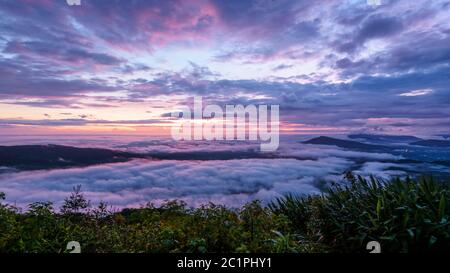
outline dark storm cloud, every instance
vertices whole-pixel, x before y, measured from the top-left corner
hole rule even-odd
[[[120,59],[107,54],[90,52],[80,48],[73,48],[72,44],[70,48],[63,48],[61,44],[34,41],[32,42],[24,42],[12,41],[8,42],[3,52],[16,54],[26,56],[29,58],[38,57],[40,58],[47,57],[53,61],[57,60],[72,63],[89,62],[94,64],[109,65],[119,65],[122,61]]]
[[[32,96],[64,96],[96,91],[112,91],[117,90],[117,87],[107,86],[103,82],[93,79],[89,80],[83,79],[65,79],[57,75],[65,72],[54,70],[59,68],[46,67],[45,65],[33,64],[27,64],[20,61],[0,58],[0,73],[2,76],[0,83],[0,94]]]
[[[351,41],[341,44],[338,48],[339,51],[348,52],[353,52],[369,40],[377,38],[383,38],[391,36],[396,34],[400,32],[403,28],[403,24],[398,18],[390,17],[384,17],[375,15],[366,19],[363,23],[362,27],[358,30],[356,34]]]

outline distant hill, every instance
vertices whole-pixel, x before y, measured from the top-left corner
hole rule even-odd
[[[226,160],[239,159],[262,158],[273,158],[272,154],[261,153],[252,150],[244,151],[204,151],[182,152],[162,152],[140,153],[113,150],[97,148],[80,148],[68,146],[56,145],[22,145],[18,146],[0,146],[0,167],[7,168],[2,171],[9,171],[8,167],[23,170],[28,170],[49,169],[73,167],[81,167],[99,164],[123,162],[136,158],[146,158],[156,160]]]
[[[44,169],[85,166],[105,163],[124,162],[133,158],[142,157],[141,155],[125,152],[95,148],[80,148],[57,145],[22,145],[18,146],[0,146],[0,166],[12,167],[25,170]]]
[[[361,139],[373,142],[405,142],[407,143],[424,140],[422,139],[414,136],[402,135],[382,135],[362,134],[352,134],[347,136],[349,137],[347,138],[354,139]]]
[[[429,147],[450,147],[450,141],[444,140],[420,140],[422,141],[418,141],[410,143],[410,145],[422,146]]]
[[[324,136],[319,136],[321,137],[314,138],[303,142],[304,144],[327,145],[331,145],[343,148],[364,151],[384,151],[391,150],[389,149],[391,148],[380,145],[376,145],[363,143],[355,141],[338,139]]]

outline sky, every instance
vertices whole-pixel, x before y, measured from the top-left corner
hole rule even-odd
[[[166,135],[174,120],[167,114],[188,103],[195,96],[202,96],[205,102],[219,104],[280,104],[281,133],[290,134],[330,134],[356,132],[395,134],[431,135],[450,133],[450,2],[421,0],[409,1],[382,0],[378,6],[365,0],[321,1],[285,0],[205,0],[153,1],[81,0],[81,6],[70,6],[63,0],[0,0],[0,135],[65,134]]]

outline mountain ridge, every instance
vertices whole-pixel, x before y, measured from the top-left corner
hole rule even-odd
[[[339,139],[325,136],[321,136],[305,141],[301,143],[308,144],[323,145],[336,146],[342,148],[358,150],[363,151],[386,151],[390,150],[390,148],[385,146],[380,145],[368,144],[356,141]]]

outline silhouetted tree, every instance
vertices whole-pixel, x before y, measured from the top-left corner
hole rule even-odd
[[[81,185],[79,185],[75,187],[74,186],[73,191],[69,197],[64,200],[64,204],[61,208],[61,212],[64,214],[76,214],[84,212],[90,205],[90,203],[84,196],[84,195],[81,190]]]

